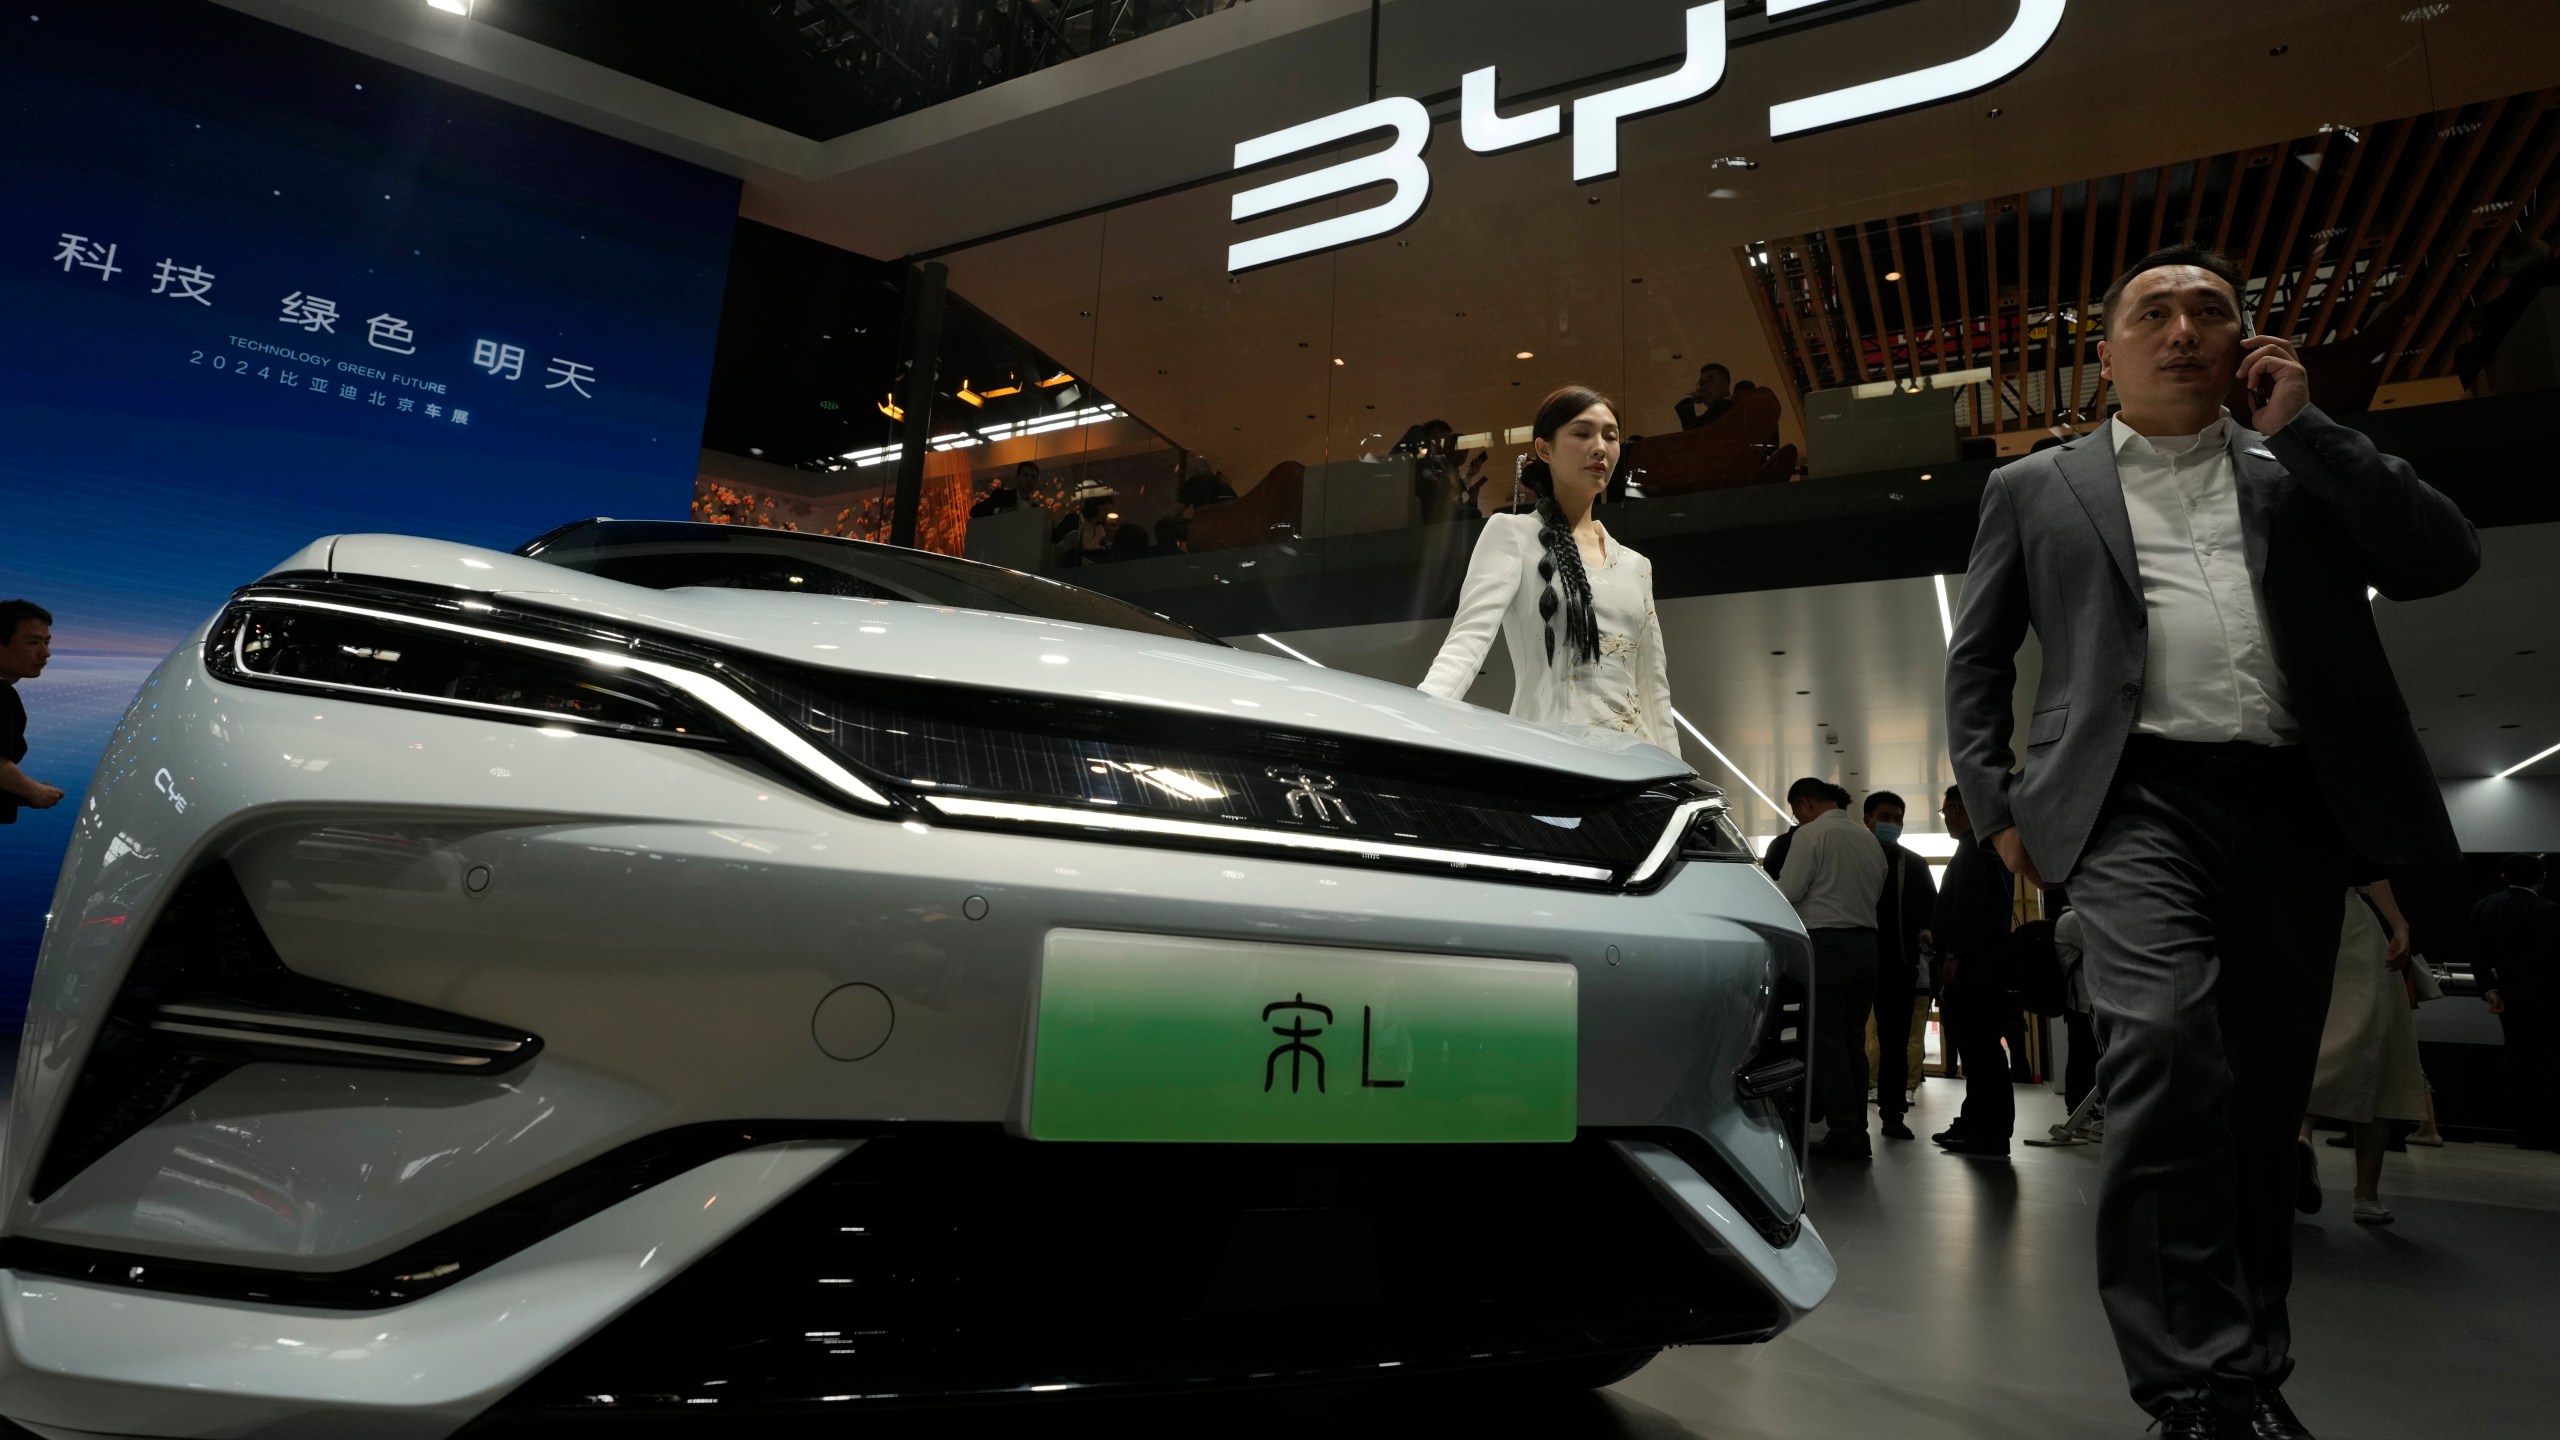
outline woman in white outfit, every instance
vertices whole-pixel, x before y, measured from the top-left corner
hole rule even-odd
[[[2340,945],[2309,1113],[2348,1122],[2356,1154],[2352,1217],[2359,1224],[2390,1224],[2395,1215],[2378,1200],[2378,1181],[2393,1121],[2424,1121],[2427,1107],[2406,968],[2411,964],[2409,931],[2387,880],[2346,892]],[[2313,1172],[2306,1120],[2302,1152],[2306,1180]]]
[[[1591,512],[1619,462],[1622,439],[1613,401],[1586,387],[1566,387],[1546,397],[1532,426],[1532,458],[1520,479],[1539,499],[1534,514],[1491,516],[1473,553],[1455,617],[1421,690],[1450,700],[1463,698],[1478,674],[1497,628],[1505,635],[1516,679],[1510,714],[1533,721],[1633,735],[1678,756],[1661,631],[1655,611],[1650,563],[1614,540]]]

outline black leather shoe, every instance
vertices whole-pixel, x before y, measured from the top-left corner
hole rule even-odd
[[[1890,1139],[1909,1140],[1917,1137],[1900,1116],[1885,1116],[1880,1119],[1880,1133],[1885,1137]]]
[[[1809,1154],[1835,1159],[1865,1161],[1873,1159],[1871,1145],[1864,1135],[1853,1135],[1842,1132],[1828,1134],[1809,1147]]]
[[[2318,1214],[2322,1207],[2323,1198],[2318,1178],[2316,1153],[2307,1139],[2297,1140],[2298,1163],[2297,1190],[2294,1203],[2296,1210],[2304,1214]]]
[[[2241,1424],[2208,1400],[2198,1398],[2176,1401],[2156,1419],[2152,1428],[2164,1440],[2246,1440],[2248,1432]]]
[[[2250,1433],[2254,1440],[2316,1440],[2290,1409],[2278,1390],[2262,1387],[2257,1393],[2250,1419]]]
[[[1947,1130],[1933,1134],[1930,1138],[1936,1145],[1947,1146],[1961,1142],[1965,1136],[1961,1128],[1951,1125]]]
[[[2009,1159],[2010,1147],[2006,1139],[1975,1138],[1959,1135],[1942,1142],[1945,1153],[1952,1155],[1985,1158]]]

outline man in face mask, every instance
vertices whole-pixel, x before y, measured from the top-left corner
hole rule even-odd
[[[1906,808],[1903,798],[1889,790],[1870,793],[1863,805],[1862,821],[1881,844],[1888,865],[1877,911],[1878,975],[1874,1003],[1876,1100],[1882,1135],[1890,1139],[1915,1138],[1905,1122],[1909,1094],[1919,1073],[1921,1046],[1916,997],[1931,990],[1933,978],[1922,966],[1921,942],[1935,902],[1935,889],[1926,860],[1900,845]]]

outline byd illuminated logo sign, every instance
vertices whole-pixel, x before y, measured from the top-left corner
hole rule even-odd
[[[1238,272],[1388,233],[1414,218],[1427,199],[1431,177],[1422,153],[1432,130],[1429,114],[1419,100],[1393,96],[1237,144],[1234,163],[1238,171],[1385,128],[1396,133],[1388,149],[1235,194],[1230,219],[1238,222],[1384,182],[1394,186],[1392,196],[1374,206],[1229,246],[1228,271]],[[2026,66],[2056,34],[2067,0],[2020,0],[2018,15],[2004,34],[1985,50],[1951,62],[1771,106],[1771,137],[1777,140],[1960,96],[1995,84]],[[1724,0],[1686,10],[1686,58],[1676,71],[1573,101],[1573,178],[1578,182],[1604,177],[1617,170],[1617,125],[1625,118],[1685,103],[1710,93],[1726,74]],[[1484,67],[1462,77],[1460,136],[1470,152],[1490,153],[1551,139],[1563,129],[1561,104],[1510,116],[1497,113],[1497,67]],[[1768,0],[1766,11],[1772,17],[1818,5],[1828,0]]]

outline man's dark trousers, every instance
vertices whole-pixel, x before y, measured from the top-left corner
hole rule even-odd
[[[2002,1043],[2010,1009],[2010,993],[1995,983],[1966,982],[1960,956],[1957,977],[1947,983],[1940,1000],[1948,1043],[1954,1048],[1966,1083],[1965,1097],[1953,1128],[1969,1142],[2006,1143],[2012,1136],[2015,1124],[2015,1094],[2009,1059]]]
[[[1874,1005],[1877,977],[1877,940],[1874,928],[1820,928],[1809,931],[1814,948],[1813,1078],[1815,1107],[1834,1133],[1864,1137],[1868,1129],[1865,1097],[1868,1081],[1863,1032]]]
[[[1877,1039],[1878,1061],[1873,1081],[1879,1115],[1898,1120],[1908,1111],[1904,1096],[1910,1091],[1909,1056],[1910,1027],[1916,1000],[1911,967],[1897,964],[1889,971],[1885,958],[1880,955],[1872,1006]]]
[[[2281,1385],[2292,1369],[2288,1315],[2296,1131],[2309,1097],[2354,857],[2322,803],[2305,760],[2296,748],[2186,744],[2134,737],[2068,886],[2084,926],[2086,977],[2103,1047],[2099,1070],[2109,1112],[2098,1218],[2100,1287],[2137,1402],[2155,1412],[2205,1378],[2220,1405],[2245,1414],[2256,1387]]]

